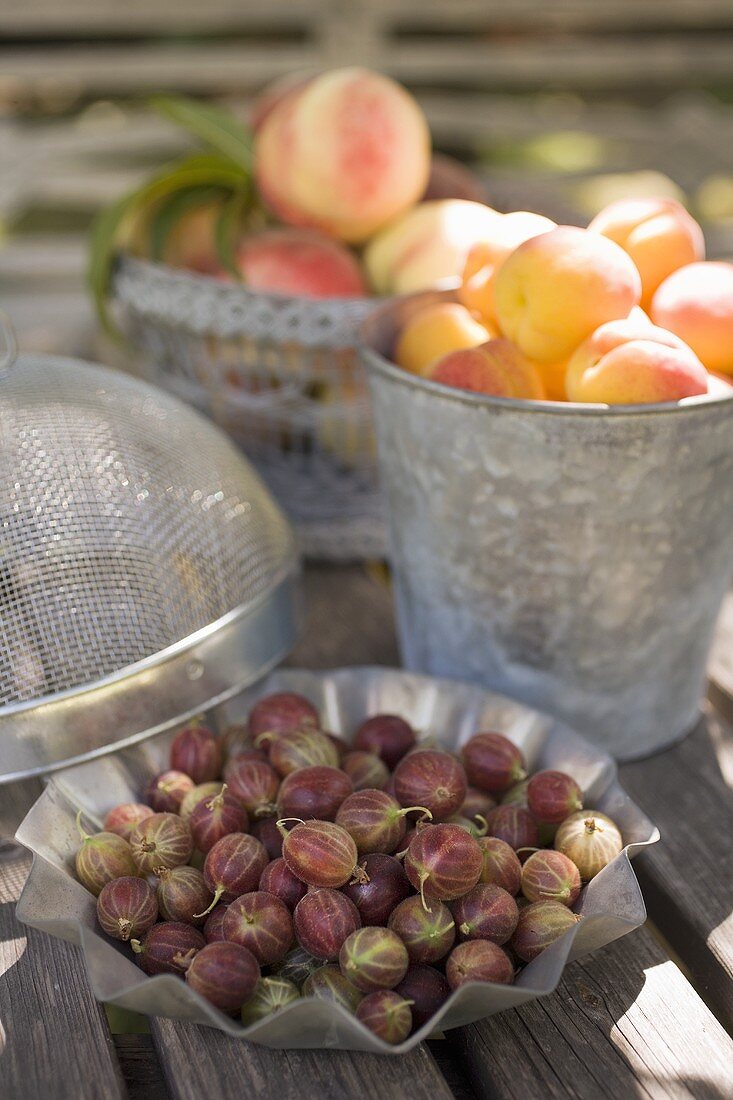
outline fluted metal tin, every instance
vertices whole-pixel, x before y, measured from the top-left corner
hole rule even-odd
[[[387,496],[394,584],[402,658],[407,668],[475,680],[563,718],[620,759],[638,758],[677,740],[692,727],[697,717],[715,620],[733,569],[733,401],[728,397],[691,398],[676,404],[616,407],[500,399],[452,389],[405,372],[389,362],[395,335],[408,313],[434,298],[427,294],[381,309],[363,325],[363,360],[369,369],[383,488]]]
[[[272,1016],[246,1028],[218,1011],[175,976],[146,977],[133,961],[131,949],[102,935],[96,922],[95,898],[76,880],[73,867],[79,840],[74,818],[80,808],[89,822],[100,826],[108,810],[117,803],[138,799],[148,780],[166,766],[172,732],[90,763],[56,773],[18,831],[17,839],[35,853],[31,874],[17,908],[20,921],[82,946],[92,987],[97,998],[139,1012],[202,1023],[240,1038],[276,1048],[336,1048],[400,1054],[414,1047],[433,1030],[456,1027],[550,993],[558,985],[565,963],[615,940],[643,923],[647,912],[629,859],[660,837],[656,828],[620,788],[612,758],[561,724],[522,705],[472,685],[443,681],[390,669],[352,668],[322,673],[292,670],[274,672],[266,681],[226,704],[228,720],[241,721],[260,694],[283,690],[302,692],[318,706],[326,728],[350,737],[365,716],[379,712],[401,713],[431,742],[455,749],[479,729],[502,730],[522,748],[531,769],[560,768],[572,774],[582,787],[586,806],[609,813],[621,828],[626,848],[583,890],[574,908],[583,917],[579,924],[523,969],[514,986],[472,982],[455,991],[434,1018],[399,1046],[387,1046],[341,1006],[308,998],[294,1002]]]

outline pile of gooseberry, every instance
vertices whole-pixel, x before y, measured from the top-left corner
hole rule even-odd
[[[128,944],[146,975],[176,974],[217,1008],[249,1026],[302,997],[324,999],[342,1006],[384,1041],[397,1045],[432,1018],[453,991],[467,982],[513,983],[519,971],[581,920],[575,911],[583,886],[623,850],[619,827],[605,813],[583,807],[583,792],[571,775],[550,769],[528,776],[521,749],[500,732],[478,732],[456,754],[419,741],[414,729],[400,716],[381,714],[368,718],[356,731],[351,744],[324,729],[316,708],[301,695],[285,692],[264,696],[253,708],[246,724],[229,727],[219,736],[200,721],[179,731],[171,744],[169,769],[151,779],[139,801],[112,807],[101,832],[90,835],[82,830],[75,866],[81,883],[97,898],[98,923],[106,934]]]

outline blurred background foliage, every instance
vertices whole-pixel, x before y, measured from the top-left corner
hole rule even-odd
[[[0,302],[12,312],[24,345],[92,354],[94,325],[83,282],[87,227],[95,211],[144,179],[151,170],[186,149],[186,134],[145,106],[154,92],[177,91],[229,106],[244,119],[253,96],[269,80],[290,72],[361,63],[390,73],[414,91],[428,114],[436,147],[476,165],[485,178],[491,202],[500,209],[531,208],[561,221],[582,224],[614,197],[665,193],[683,199],[704,225],[710,257],[733,255],[733,2],[725,0],[405,0],[108,0],[0,0]]]

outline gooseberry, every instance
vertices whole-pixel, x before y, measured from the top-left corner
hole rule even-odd
[[[206,942],[218,942],[225,939],[222,929],[223,919],[228,906],[220,902],[211,912],[208,916],[203,926],[203,934]]]
[[[560,851],[542,850],[532,854],[523,866],[521,880],[522,893],[531,902],[542,900],[552,900],[571,907],[578,898],[581,887],[580,874],[575,864]]]
[[[367,993],[377,989],[392,989],[405,977],[409,963],[409,956],[405,945],[397,934],[389,928],[379,927],[364,927],[352,932],[343,942],[338,956],[340,969],[346,978],[362,992]]]
[[[514,896],[519,892],[521,885],[522,864],[513,848],[503,840],[497,837],[482,837],[478,841],[482,853],[483,865],[479,882],[485,883],[493,883],[505,889],[510,895]]]
[[[277,1012],[289,1004],[301,998],[297,987],[292,982],[277,976],[267,976],[259,979],[253,995],[242,1007],[241,1018],[243,1025],[249,1026]]]
[[[309,975],[323,966],[323,960],[316,958],[303,949],[300,945],[295,945],[286,955],[282,961],[271,968],[272,972],[283,978],[293,982],[298,988],[302,987]]]
[[[196,784],[214,780],[221,772],[223,762],[221,745],[215,734],[204,725],[191,725],[178,732],[171,743],[170,752],[170,764],[172,769],[185,773]]]
[[[402,901],[391,914],[387,926],[397,934],[405,945],[411,962],[416,963],[430,963],[438,961],[448,953],[453,945],[456,934],[456,925],[450,909],[443,902],[432,900],[430,910],[425,909],[419,896],[414,895]]]
[[[282,857],[272,860],[264,869],[260,877],[258,889],[275,895],[292,911],[307,891],[307,886],[288,869]]]
[[[525,962],[530,962],[581,920],[580,916],[572,912],[567,906],[554,901],[543,901],[529,904],[519,910],[519,920],[511,942],[512,947],[517,956]]]
[[[144,879],[133,876],[124,876],[106,883],[100,892],[97,901],[97,915],[100,926],[108,935],[125,942],[145,934],[155,923],[158,917],[158,907],[153,889]]]
[[[356,866],[358,853],[354,840],[344,829],[334,823],[317,820],[299,823],[283,836],[282,855],[289,870],[308,885],[333,888],[341,887],[355,877],[358,882],[363,876]]]
[[[179,866],[171,869],[163,867],[158,869],[157,900],[161,915],[165,921],[180,921],[203,926],[204,920],[199,914],[208,909],[212,899],[212,892],[208,887],[201,871],[190,866]]]
[[[360,913],[362,924],[366,926],[383,926],[387,924],[390,913],[402,900],[411,894],[411,886],[401,862],[393,856],[380,853],[374,853],[366,856],[359,865],[367,881],[348,884],[342,888],[343,893],[353,901]]]
[[[143,940],[131,939],[131,946],[137,957],[138,965],[149,975],[168,973],[183,976],[196,953],[204,947],[206,942],[203,935],[191,925],[180,922],[162,922],[152,926]]]
[[[267,732],[285,732],[308,726],[317,728],[320,723],[320,717],[315,707],[303,696],[293,692],[281,692],[271,694],[260,699],[251,710],[248,723],[250,732],[254,737]]]
[[[103,830],[109,833],[113,833],[128,841],[133,830],[139,822],[152,815],[153,811],[150,807],[141,803],[123,803],[111,809],[104,819]]]
[[[173,770],[167,770],[154,777],[150,781],[145,791],[144,797],[149,806],[156,812],[178,813],[182,802],[186,794],[194,788],[194,782],[188,775],[181,771]]]
[[[623,850],[623,840],[619,828],[611,818],[597,810],[582,810],[568,817],[559,827],[555,837],[554,848],[568,857],[577,866],[582,880],[587,882],[597,874]]]
[[[167,813],[156,813],[140,822],[131,835],[130,842],[133,857],[140,871],[145,875],[154,872],[161,868],[170,869],[187,863],[193,852],[193,841],[188,823],[175,814]]]
[[[315,888],[308,891],[298,903],[293,914],[294,931],[299,945],[312,956],[324,961],[335,961],[346,938],[361,926],[361,919],[358,910],[352,901],[339,891],[326,888]]]
[[[451,908],[457,928],[459,939],[486,939],[500,945],[508,942],[516,929],[519,913],[516,901],[508,892],[501,887],[492,883],[479,883],[463,896],[452,903]]]
[[[386,765],[376,754],[361,750],[356,750],[345,753],[341,761],[341,767],[351,780],[355,791],[368,788],[373,789],[384,789],[389,781],[391,775]]]
[[[319,968],[309,975],[303,984],[302,991],[304,996],[313,996],[321,1000],[329,1001],[340,1005],[349,1011],[353,1013],[362,999],[363,995],[341,972],[337,965],[329,964]]]
[[[467,788],[466,774],[461,763],[451,754],[438,750],[423,750],[410,753],[400,761],[394,773],[396,798],[402,806],[417,806],[427,808],[436,822],[442,820],[457,812],[465,799]]]
[[[453,991],[468,982],[477,981],[505,984],[512,984],[514,979],[514,968],[507,952],[500,946],[491,941],[480,939],[472,939],[459,944],[453,949],[446,963],[446,976],[449,986]]]
[[[356,749],[373,753],[380,757],[389,769],[393,770],[409,750],[415,745],[417,740],[415,732],[406,720],[398,716],[389,714],[379,714],[364,721],[357,729],[352,745]]]
[[[206,854],[218,840],[231,833],[246,833],[249,828],[249,819],[247,811],[239,800],[228,792],[226,784],[224,784],[220,792],[210,799],[201,801],[194,807],[188,820],[191,832],[196,848]]]
[[[557,825],[571,814],[581,809],[583,805],[582,792],[577,782],[570,776],[563,772],[554,770],[543,770],[530,777],[527,787],[527,805],[536,820]]]
[[[525,759],[519,748],[504,735],[494,732],[481,732],[470,738],[462,748],[461,756],[468,780],[471,785],[489,793],[501,793],[526,777]]]
[[[403,980],[396,986],[394,991],[406,1000],[412,1002],[411,1009],[414,1029],[418,1029],[434,1016],[450,994],[450,987],[444,975],[433,966],[418,964],[411,964]]]
[[[82,811],[78,812],[76,821],[82,842],[76,854],[75,861],[76,873],[82,884],[97,897],[105,885],[115,879],[127,876],[139,877],[139,871],[133,856],[133,852],[128,842],[115,833],[105,832],[89,835],[81,827]]]
[[[241,833],[232,833],[223,837],[211,848],[206,857],[203,874],[207,885],[214,895],[209,910],[221,900],[229,904],[242,894],[256,890],[263,870],[269,861],[263,845],[252,835]]]
[[[473,887],[478,882],[483,866],[483,857],[478,842],[459,826],[442,823],[421,830],[411,842],[404,859],[405,871],[414,888],[420,892],[424,904],[427,909],[426,899],[451,900],[459,897]]]
[[[392,1045],[399,1044],[408,1037],[412,1029],[411,1003],[391,990],[378,990],[364,997],[356,1009],[356,1017],[379,1038]]]
[[[486,793],[475,787],[469,786],[463,803],[459,811],[461,815],[474,821],[478,820],[478,825],[483,825],[488,815],[497,805],[496,800]]]
[[[267,761],[241,756],[229,762],[225,768],[224,777],[230,793],[244,806],[249,814],[256,820],[276,813],[276,801],[281,779]]]
[[[260,977],[259,967],[253,954],[246,948],[238,944],[227,942],[216,942],[205,945],[194,957],[187,969],[185,977],[189,986],[216,1007],[227,1013],[238,1012],[244,1003],[252,997]]]
[[[271,965],[283,959],[293,942],[293,921],[289,909],[278,897],[265,891],[257,890],[240,896],[229,905],[222,924],[224,936],[227,941],[237,943],[249,949],[261,965]]]
[[[333,742],[323,733],[311,727],[307,727],[277,735],[269,742],[269,762],[278,774],[283,777],[300,768],[316,766],[339,767],[339,754]],[[261,741],[271,735],[263,734],[257,741]]]
[[[312,818],[333,821],[341,805],[353,791],[352,783],[346,773],[335,767],[318,765],[301,768],[288,774],[283,780],[279,789],[277,803],[280,817]]]
[[[223,785],[221,781],[213,781],[201,784],[192,788],[184,797],[180,805],[178,812],[180,817],[184,820],[188,820],[195,807],[203,800],[209,800],[217,795],[221,792]]]
[[[282,857],[283,827],[278,827],[278,818],[274,816],[259,818],[250,827],[251,834],[263,844],[271,861]]]
[[[397,800],[384,791],[376,789],[365,789],[349,795],[341,805],[336,815],[336,823],[346,830],[355,842],[360,855],[375,852],[391,854],[396,850],[406,833],[406,815],[413,811],[421,812],[422,816],[430,817],[430,811],[422,806],[410,806],[402,808]]]
[[[490,813],[488,820],[489,834],[503,840],[516,851],[535,848],[539,845],[539,837],[537,823],[530,811],[522,806],[515,804],[507,804],[499,806]]]

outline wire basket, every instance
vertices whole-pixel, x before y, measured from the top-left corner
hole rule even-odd
[[[337,561],[382,557],[386,545],[367,383],[355,349],[355,331],[376,303],[373,299],[310,299],[252,292],[240,285],[124,256],[115,271],[114,294],[123,309],[130,338],[144,351],[147,377],[200,409],[222,426],[245,452],[295,524],[305,554]]]

